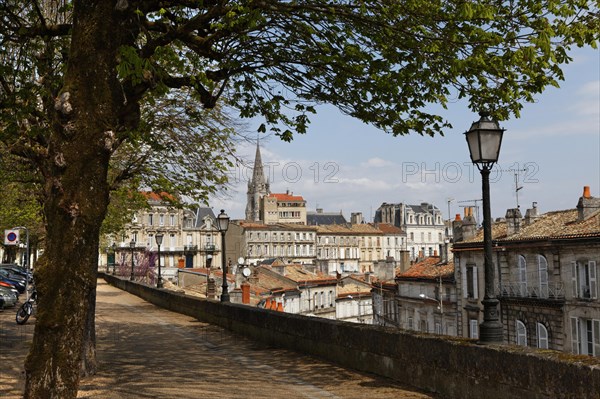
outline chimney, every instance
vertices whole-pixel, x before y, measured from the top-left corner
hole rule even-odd
[[[242,296],[242,303],[245,304],[250,304],[250,285],[246,282],[245,282],[241,284]]]
[[[462,223],[462,239],[467,240],[475,237],[476,233],[476,223],[475,219],[473,215],[473,207],[465,207],[465,215],[464,219]]]
[[[208,279],[207,290],[207,297],[210,299],[215,299],[216,297],[216,287],[214,277],[213,279],[212,277]]]
[[[600,209],[600,198],[595,198],[590,195],[590,186],[584,186],[583,194],[580,198],[577,205],[578,215],[578,221],[583,221],[587,219],[594,214]]]
[[[507,228],[507,236],[510,236],[516,234],[520,231],[521,223],[522,216],[519,208],[512,208],[508,209],[505,216]]]
[[[533,202],[532,204],[532,208],[528,209],[527,209],[525,217],[525,226],[527,226],[535,222],[540,216],[537,207],[537,202]]]
[[[410,266],[410,254],[408,250],[401,250],[400,253],[400,268],[401,272],[405,272]]]
[[[362,224],[363,222],[363,217],[361,212],[354,212],[356,213],[351,213],[351,224]]]
[[[454,241],[454,242],[458,242],[463,241],[462,229],[462,225],[463,223],[460,214],[456,214],[455,219],[452,223],[452,233]]]

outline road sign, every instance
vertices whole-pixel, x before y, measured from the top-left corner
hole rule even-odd
[[[5,236],[4,243],[6,245],[17,245],[19,242],[19,230],[5,230],[5,233],[4,238]]]

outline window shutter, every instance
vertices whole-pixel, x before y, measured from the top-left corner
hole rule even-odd
[[[572,353],[579,354],[579,327],[578,318],[574,317],[571,317],[571,333],[572,349]]]
[[[590,283],[590,298],[595,299],[597,298],[597,277],[596,262],[594,261],[589,261],[588,264]]]
[[[592,320],[593,326],[593,351],[594,351],[593,355],[596,356],[600,356],[600,320]]]
[[[580,295],[578,295],[577,276],[577,263],[574,261],[571,262],[572,268],[572,293],[574,298],[576,298]]]
[[[475,267],[473,267],[473,284],[474,298],[479,298],[478,285],[478,269],[475,265]]]
[[[462,283],[462,288],[463,298],[467,298],[468,297],[467,278],[467,273],[466,268],[465,266],[461,266],[461,271],[462,279],[461,277]]]

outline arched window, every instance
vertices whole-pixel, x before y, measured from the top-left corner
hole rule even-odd
[[[548,349],[548,332],[544,324],[540,323],[537,323],[537,344],[538,348],[547,349]]]
[[[539,286],[539,296],[542,298],[548,298],[549,294],[548,287],[548,264],[546,258],[542,255],[537,255],[538,264]]]
[[[522,255],[518,255],[518,276],[519,296],[527,296],[527,275],[526,260]]]
[[[516,344],[519,345],[523,346],[527,346],[527,330],[525,324],[519,320],[516,320]]]

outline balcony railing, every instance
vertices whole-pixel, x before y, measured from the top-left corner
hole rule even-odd
[[[564,290],[564,285],[562,282],[548,283],[547,285],[531,284],[526,284],[518,282],[507,282],[501,284],[499,288],[499,296],[504,297],[540,298],[547,299],[564,299],[565,295]]]
[[[205,245],[200,247],[201,251],[209,252],[213,252],[218,251],[218,246],[214,244],[205,244]]]

